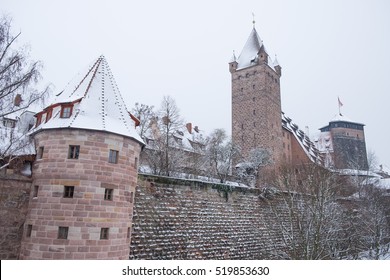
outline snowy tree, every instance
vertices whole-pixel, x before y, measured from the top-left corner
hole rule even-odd
[[[0,19],[0,122],[0,169],[4,169],[16,164],[22,156],[32,153],[29,147],[31,143],[25,134],[31,126],[31,123],[24,124],[26,118],[30,113],[26,110],[30,105],[38,101],[42,101],[49,90],[49,86],[42,90],[36,90],[37,84],[41,77],[40,72],[42,66],[41,62],[30,60],[26,47],[17,47],[17,41],[21,34],[20,32],[14,36],[11,31],[11,19],[3,15]],[[27,122],[31,122],[32,118],[31,115]]]
[[[357,190],[359,197],[361,197],[363,193],[366,186],[370,184],[370,180],[366,179],[370,177],[370,172],[376,172],[378,169],[378,160],[376,155],[374,151],[370,150],[369,150],[367,154],[367,166],[362,167],[364,166],[359,165],[358,161],[352,160],[350,160],[349,165],[352,170],[353,175],[349,177],[349,180],[352,185],[351,187],[353,187]]]
[[[225,183],[229,174],[231,174],[232,168],[232,164],[233,158],[240,154],[239,151],[239,147],[232,142],[232,140],[227,137],[225,130],[221,129],[215,129],[210,135],[209,137],[206,151],[207,159],[210,165],[210,176],[216,175],[219,179],[221,183]]]
[[[42,99],[49,92],[49,86],[42,90],[37,90],[35,87],[40,79],[41,78],[40,71],[43,65],[38,61],[33,61],[29,59],[27,48],[18,48],[16,45],[17,40],[21,34],[20,32],[14,36],[11,31],[11,20],[5,16],[0,17],[0,118],[6,117],[6,116],[15,112],[22,111],[29,107],[33,103]]]
[[[184,123],[180,115],[179,109],[176,104],[175,100],[168,96],[164,96],[160,109],[155,115],[152,113],[148,114],[152,117],[148,125],[149,133],[146,137],[147,147],[143,153],[145,162],[154,174],[161,175],[171,176],[173,172],[178,172],[183,165],[184,155],[183,156],[184,151],[175,135],[179,131],[184,127],[183,123]]]
[[[22,170],[25,160],[32,161],[33,159],[32,155],[35,154],[33,143],[31,139],[26,135],[29,130],[34,124],[34,113],[26,111],[18,117],[12,118],[11,117],[5,118],[5,116],[0,124],[0,170],[5,171],[6,168],[10,168],[14,170]]]
[[[275,180],[275,185],[282,193],[280,197],[280,204],[277,208],[272,202],[270,205],[273,215],[274,224],[268,226],[270,230],[279,232],[280,236],[280,240],[268,240],[271,244],[275,244],[275,254],[272,258],[299,259],[309,260],[310,259],[328,259],[339,258],[340,251],[339,248],[343,241],[341,236],[343,213],[341,207],[337,202],[337,198],[336,191],[338,187],[337,176],[321,167],[314,164],[310,164],[299,168],[290,167],[286,167]]]
[[[259,148],[253,148],[249,153],[247,159],[236,167],[237,173],[241,180],[246,183],[253,186],[258,187],[261,171],[262,168],[272,163],[272,155],[267,149]]]
[[[348,258],[357,259],[380,259],[390,252],[390,209],[388,205],[388,197],[386,191],[377,186],[372,184],[373,185],[366,185],[360,194],[359,198],[355,200],[349,214],[348,226],[344,233],[346,237],[345,248]]]
[[[364,203],[361,222],[362,226],[366,233],[367,254],[369,259],[379,259],[390,252],[390,218],[389,214],[388,198],[384,190],[374,186],[366,188],[365,192]]]
[[[150,129],[151,125],[151,121],[155,119],[156,118],[156,114],[154,111],[154,106],[151,106],[143,104],[135,103],[135,107],[132,109],[132,113],[137,117],[140,122],[139,126],[137,126],[137,131],[141,137],[141,138],[145,138],[144,137]]]

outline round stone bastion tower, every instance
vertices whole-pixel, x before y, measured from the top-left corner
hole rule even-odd
[[[128,111],[105,59],[102,55],[86,71],[67,86],[56,98],[54,102],[36,115],[37,120],[31,134],[35,141],[37,155],[33,167],[33,180],[28,212],[24,226],[20,259],[128,259],[135,188],[137,181],[137,167],[140,152],[144,144],[135,130],[135,123]]]

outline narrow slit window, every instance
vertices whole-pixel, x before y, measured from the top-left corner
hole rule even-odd
[[[38,148],[37,157],[37,159],[42,159],[43,158],[44,148],[43,146],[42,146]]]
[[[139,158],[135,157],[134,163],[134,167],[137,171],[138,165],[138,159]]]
[[[32,225],[30,224],[27,225],[26,233],[26,237],[31,237],[32,231]]]
[[[80,146],[76,145],[70,145],[69,148],[68,155],[68,159],[78,159],[79,157],[80,150]]]
[[[134,193],[132,192],[130,192],[130,203],[134,203],[133,202]]]
[[[33,191],[33,198],[37,198],[38,196],[39,186],[37,185],[35,185]]]
[[[113,200],[113,189],[106,188],[105,190],[104,199],[105,200]]]
[[[109,237],[109,228],[101,228],[100,239],[105,240],[107,240]]]

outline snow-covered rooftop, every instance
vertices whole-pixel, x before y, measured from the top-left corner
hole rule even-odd
[[[314,143],[310,140],[309,136],[302,131],[296,124],[292,122],[292,119],[288,117],[282,111],[282,127],[291,132],[308,157],[312,162],[322,163],[323,159],[321,157],[319,152]]]
[[[365,125],[354,121],[342,114],[336,114],[331,120],[330,122],[348,122],[358,124]]]
[[[61,93],[57,95],[51,105],[36,115],[41,116],[41,123],[36,126],[32,133],[45,129],[60,128],[77,128],[110,132],[132,138],[143,144],[142,139],[135,130],[134,122],[131,118],[113,76],[108,64],[104,56],[100,56],[88,69],[86,73],[82,73],[75,78]],[[65,117],[62,113],[63,105],[70,105],[72,109],[70,117]]]
[[[241,69],[249,67],[254,65],[257,63],[258,55],[259,52],[262,47],[265,49],[264,45],[257,32],[255,28],[253,28],[245,45],[241,52],[241,53],[236,61],[238,65],[237,64],[237,69]],[[268,64],[273,70],[274,68],[274,64],[271,59],[268,55]],[[232,59],[235,59],[235,55],[234,55]]]

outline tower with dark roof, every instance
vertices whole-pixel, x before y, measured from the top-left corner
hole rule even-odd
[[[229,64],[229,69],[231,73],[232,93],[232,137],[234,142],[240,146],[243,156],[246,157],[252,149],[259,148],[267,149],[272,154],[272,158],[275,165],[280,165],[282,158],[282,132],[280,82],[281,72],[281,68],[279,64],[276,60],[272,60],[267,51],[254,26],[248,39],[238,58],[234,54]]]
[[[54,102],[36,115],[37,123],[30,135],[34,138],[37,154],[37,158],[33,166],[33,181],[28,213],[26,219],[20,257],[22,259],[128,259],[130,242],[133,201],[137,179],[137,165],[143,142],[135,131],[134,122],[128,112],[105,58],[101,56],[90,68],[58,95]]]
[[[324,154],[325,166],[330,168],[341,169],[368,170],[368,164],[366,147],[364,129],[364,124],[353,121],[339,113],[325,126],[320,129],[320,133],[318,139],[316,140],[319,151]]]

